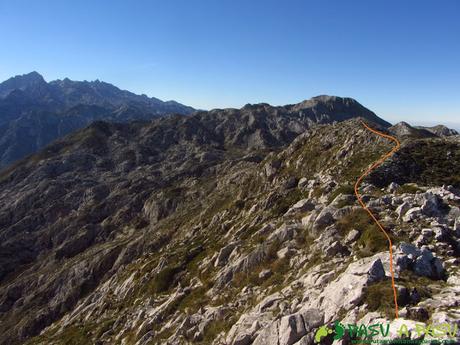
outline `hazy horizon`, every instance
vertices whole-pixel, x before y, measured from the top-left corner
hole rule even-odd
[[[0,80],[35,70],[50,80],[67,77],[74,80],[103,80],[138,94],[145,94],[164,100],[172,99],[199,109],[234,107],[239,108],[245,104],[265,102],[275,105],[291,104],[321,94],[352,97],[388,121],[458,123],[460,118],[460,40],[459,1],[447,0],[440,3],[410,0],[402,2],[394,0],[378,3],[361,0],[346,2],[336,0],[324,2],[289,0],[282,3],[275,0],[245,0],[199,1],[172,0],[167,2],[141,0],[134,3],[118,0],[66,2],[47,0],[46,6],[39,2],[0,2],[0,19],[7,30],[1,31]]]
[[[456,122],[454,121],[444,121],[440,120],[438,121],[434,120],[430,121],[420,120],[410,121],[405,118],[393,119],[395,118],[387,118],[376,111],[371,107],[367,105],[362,103],[359,99],[351,96],[335,95],[329,95],[331,96],[348,97],[353,98],[364,106],[372,111],[377,115],[382,118],[393,124],[403,121],[407,122],[415,126],[432,126],[442,124],[450,128],[452,128],[460,132],[460,121]],[[299,103],[303,101],[319,95],[320,94],[315,94],[298,100],[294,102],[281,104],[273,104],[266,101],[261,100],[260,102],[244,102],[239,105],[235,106],[220,106],[212,108],[204,109],[206,108],[197,108],[195,109],[206,110],[208,111],[214,109],[233,108],[240,109],[245,105],[249,103],[255,104],[258,103],[268,103],[273,106],[283,106],[288,104],[292,104]],[[48,78],[39,71],[28,71],[30,72],[16,74],[9,77],[0,81],[0,83],[10,78],[27,74],[32,72],[36,72],[40,74],[44,78],[46,82],[57,80],[61,80],[67,78],[66,76],[62,76],[57,78],[52,79]],[[125,90],[139,94],[143,94],[140,92],[136,92],[132,90],[125,88],[121,85],[112,84],[122,90]],[[160,99],[163,101],[171,101],[171,100],[183,103],[179,100],[175,99]],[[159,98],[155,95],[145,94],[149,97]],[[75,80],[78,81],[95,81],[96,79],[88,80]],[[108,83],[111,83],[105,80],[99,80]]]

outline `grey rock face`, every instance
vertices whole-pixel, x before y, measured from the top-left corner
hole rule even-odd
[[[251,344],[253,340],[251,335],[249,334],[241,334],[236,337],[232,344],[235,345],[249,345]]]
[[[266,269],[264,270],[262,270],[259,274],[259,278],[264,280],[268,278],[272,275],[272,272],[270,270]]]
[[[237,244],[238,243],[234,242],[232,243],[231,243],[220,250],[215,262],[215,266],[217,267],[220,266],[224,266],[227,262],[227,260],[230,255],[233,251],[237,245]]]
[[[408,222],[414,221],[416,219],[422,214],[422,209],[419,207],[413,207],[406,212],[403,217],[402,216],[403,221]]]
[[[313,230],[317,232],[321,229],[327,226],[332,224],[334,222],[333,211],[333,210],[325,208],[316,218],[313,224]]]
[[[283,224],[271,234],[268,238],[269,242],[270,241],[276,240],[280,242],[285,242],[289,240],[293,239],[299,228],[299,226],[297,225],[293,225]]]
[[[271,160],[265,164],[264,169],[265,174],[268,178],[272,178],[277,172],[281,166],[281,162],[278,160]]]
[[[296,214],[304,212],[311,211],[315,208],[315,204],[312,200],[308,199],[304,199],[300,200],[291,207],[286,213],[286,215]]]
[[[307,335],[324,323],[324,316],[321,311],[314,309],[309,309],[302,312],[283,316],[280,320],[276,320],[270,323],[266,328],[262,330],[256,338],[253,344],[270,344],[289,345],[305,343],[305,342],[313,340]]]
[[[303,318],[305,324],[305,328],[307,332],[309,332],[314,329],[318,328],[320,326],[324,323],[324,314],[322,311],[315,309],[306,309],[308,310],[303,310],[301,314]]]
[[[443,279],[445,270],[443,265],[439,258],[433,256],[432,252],[425,248],[421,249],[416,248],[413,244],[401,243],[398,249],[406,256],[398,260],[399,270],[403,270],[407,268],[413,270],[417,275],[424,276],[434,279]]]
[[[439,214],[440,212],[440,202],[437,196],[430,193],[425,193],[424,195],[424,199],[425,199],[421,207],[421,209],[422,213],[428,216],[435,216]]]
[[[298,314],[290,315],[281,318],[279,328],[279,343],[281,344],[292,345],[304,335],[306,334],[305,324],[302,316]]]
[[[286,248],[283,248],[277,252],[277,257],[280,259],[286,259],[291,257],[295,255],[296,254],[296,250],[293,249],[288,247],[284,247]]]
[[[240,258],[233,263],[223,268],[218,275],[215,284],[215,288],[220,288],[224,286],[230,282],[235,274],[239,272],[248,272],[262,261],[267,256],[266,247],[260,246],[253,251],[247,255]]]
[[[397,183],[394,182],[390,183],[390,184],[387,189],[389,191],[387,192],[393,193],[400,187]]]
[[[270,324],[269,327],[265,328],[256,338],[253,343],[253,345],[279,345],[279,321],[277,321]]]
[[[330,283],[323,289],[318,297],[314,300],[309,301],[307,305],[303,307],[303,310],[314,308],[324,311],[324,321],[329,322],[336,316],[340,308],[350,310],[360,302],[364,296],[364,289],[370,284],[385,278],[385,271],[383,267],[381,259],[377,256],[359,260],[349,265],[345,272],[336,279]]]
[[[360,234],[360,232],[358,230],[354,229],[352,229],[348,234],[345,240],[345,243],[351,243],[355,241],[359,238]]]
[[[278,302],[282,300],[282,295],[278,293],[276,293],[269,296],[268,296],[259,303],[259,309],[258,307],[259,312],[262,312],[269,308],[270,308]]]
[[[349,253],[348,249],[339,242],[337,241],[335,241],[329,246],[325,249],[325,253],[327,257],[331,257],[337,255],[337,254],[344,255],[348,255]]]

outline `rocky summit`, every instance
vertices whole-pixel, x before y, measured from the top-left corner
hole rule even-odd
[[[430,335],[418,335],[414,326],[436,323],[460,324],[460,137],[453,132],[415,128],[405,123],[392,126],[351,98],[320,96],[298,104],[275,107],[265,104],[246,105],[241,109],[220,109],[125,123],[97,121],[46,146],[43,150],[0,171],[0,344],[135,344],[304,345],[315,344],[315,335],[323,335],[326,326],[333,330],[336,320],[344,324],[391,324],[390,340],[401,336],[393,330],[403,322],[409,327],[407,337],[429,340]],[[384,234],[357,201],[353,189],[358,177],[393,146],[392,142],[363,128],[362,121],[374,128],[399,138],[401,149],[366,178],[359,188],[364,202],[391,236],[399,318],[395,319],[388,244]],[[0,89],[0,96],[13,87],[22,92],[22,83],[13,80]],[[316,343],[331,344],[333,333],[326,332]],[[351,344],[353,337],[345,335],[334,343]],[[39,76],[33,75],[30,83],[40,83]]]

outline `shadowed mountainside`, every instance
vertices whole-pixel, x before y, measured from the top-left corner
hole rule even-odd
[[[54,140],[86,126],[95,120],[103,120],[117,122],[125,122],[135,120],[148,120],[168,114],[191,114],[194,109],[173,101],[164,102],[158,99],[136,94],[122,90],[108,83],[98,81],[73,81],[68,79],[52,81],[48,83],[36,71],[28,74],[14,77],[0,83],[0,168],[37,151]]]

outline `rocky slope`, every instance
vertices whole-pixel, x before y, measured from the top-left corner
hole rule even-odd
[[[390,150],[391,144],[364,129],[353,116],[356,104],[353,100],[321,97],[300,105],[273,108],[264,104],[246,106],[240,110],[232,109],[199,112],[189,117],[167,117],[147,123],[115,124],[99,122],[58,142],[0,174],[0,326],[3,335],[0,344],[280,344],[312,344],[317,328],[337,320],[343,322],[393,320],[387,241],[353,197],[353,184],[359,174],[382,154]],[[459,270],[460,179],[451,169],[460,166],[460,141],[456,138],[403,136],[401,151],[368,179],[362,189],[365,201],[393,236],[401,316],[406,320],[459,322]],[[384,130],[386,122],[370,117],[381,124],[371,124]],[[328,123],[337,119],[333,111],[338,109],[342,122]],[[415,154],[425,157],[421,161],[410,158]],[[347,114],[342,107],[353,107],[354,111]],[[330,343],[332,338],[327,337],[321,342]]]
[[[87,82],[72,81],[68,79],[47,82],[36,71],[28,74],[14,77],[0,83],[0,168],[37,151],[54,140],[83,127],[96,120],[123,122],[134,120],[146,120],[167,114],[175,113],[180,114],[191,114],[194,109],[173,101],[164,102],[144,95],[137,95],[101,81]]]

